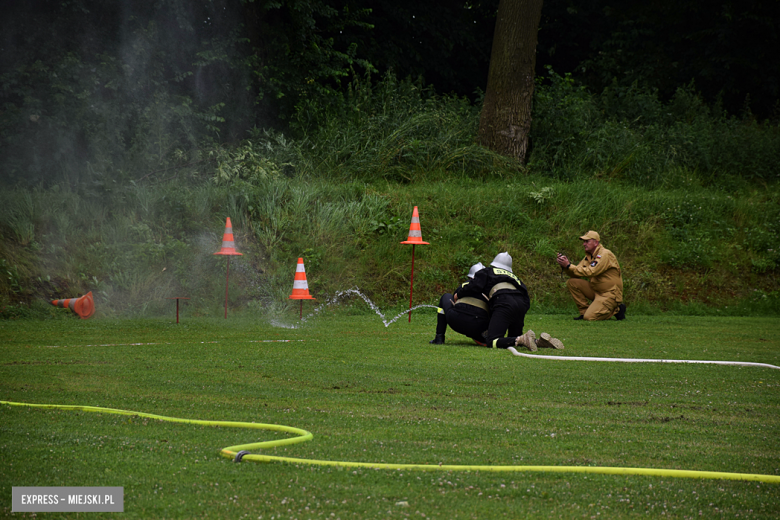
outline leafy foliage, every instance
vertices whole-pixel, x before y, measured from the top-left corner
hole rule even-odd
[[[3,24],[8,46],[2,57],[0,131],[4,149],[2,167],[6,183],[21,182],[33,184],[41,182],[100,183],[139,178],[156,171],[172,171],[179,163],[202,160],[199,149],[246,123],[246,116],[234,119],[240,108],[246,109],[246,99],[235,90],[247,81],[240,66],[238,35],[223,28],[230,24],[230,12],[211,2],[190,3],[177,0],[150,2],[56,2],[41,0],[14,3]],[[204,20],[220,29],[213,31],[199,26]]]
[[[297,159],[300,154],[296,151],[297,146],[286,139],[283,134],[265,131],[262,135],[256,131],[253,138],[244,141],[237,146],[229,148],[220,148],[209,153],[216,158],[216,171],[214,177],[214,181],[219,184],[229,184],[236,181],[243,180],[256,184],[268,179],[277,178],[284,174],[285,169],[293,166],[292,162],[277,163],[280,157],[283,161],[286,155],[290,155],[289,159]]]
[[[692,86],[681,87],[668,103],[661,102],[656,93],[634,84],[627,89],[616,84],[597,95],[577,84],[569,74],[561,76],[548,69],[548,80],[538,80],[535,102],[535,117],[532,129],[533,149],[529,165],[536,171],[546,171],[560,178],[571,178],[585,174],[607,179],[624,179],[634,184],[650,187],[669,186],[679,181],[678,172],[684,172],[696,182],[717,185],[735,177],[752,181],[775,182],[780,178],[780,127],[768,121],[762,123],[750,118],[739,118],[707,106]]]
[[[257,83],[257,98],[262,114],[272,118],[285,120],[291,116],[296,105],[304,100],[315,100],[326,103],[341,92],[343,86],[354,75],[354,70],[376,71],[371,63],[358,55],[358,41],[366,36],[371,27],[365,20],[370,10],[352,2],[336,2],[321,0],[244,0],[244,18],[248,26],[248,38],[251,48],[247,60]]]
[[[665,0],[652,3],[632,0],[598,0],[576,4],[566,0],[545,0],[539,35],[537,75],[544,75],[543,65],[552,65],[556,70],[568,72],[596,93],[616,84],[626,90],[636,83],[658,93],[658,98],[667,101],[674,97],[679,87],[693,82],[708,104],[720,103],[732,115],[740,115],[746,106],[762,119],[777,118],[777,101],[780,94],[780,61],[773,49],[780,44],[777,30],[778,10],[774,2],[727,0],[706,6],[695,0]]]

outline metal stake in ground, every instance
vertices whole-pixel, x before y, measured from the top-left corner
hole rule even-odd
[[[168,299],[172,299],[176,300],[176,323],[179,324],[179,300],[184,299],[191,299],[187,297],[173,297],[171,298],[166,298]]]
[[[404,244],[413,244],[412,257],[412,266],[410,284],[409,322],[411,322],[412,298],[413,292],[414,257],[415,249],[415,245],[420,244],[426,245],[430,243],[422,241],[418,207],[414,206],[410,228],[407,240],[399,243]]]
[[[220,255],[228,257],[226,281],[225,306],[225,320],[227,317],[228,296],[229,278],[230,256],[242,256],[242,253],[237,252],[235,249],[235,244],[233,235],[231,219],[227,216],[225,231],[223,235],[223,240],[221,250],[213,255]]]

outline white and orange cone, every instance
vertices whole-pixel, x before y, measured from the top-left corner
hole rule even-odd
[[[225,305],[225,320],[227,317],[228,295],[229,279],[230,257],[233,256],[242,256],[242,253],[237,252],[235,249],[235,241],[234,241],[232,225],[230,217],[227,217],[225,230],[223,236],[222,245],[219,252],[214,253],[214,255],[228,256],[226,280]]]
[[[311,296],[309,292],[305,269],[303,258],[298,258],[292,293],[289,297],[289,299],[297,300],[301,300],[300,309],[300,319],[302,319],[302,314],[303,300],[314,300],[315,298]]]
[[[81,319],[89,319],[94,313],[94,302],[92,293],[91,291],[83,296],[76,298],[53,300],[50,302],[55,306],[63,308],[68,308],[75,313],[80,316]]]
[[[289,297],[289,299],[303,300],[304,299],[316,299],[311,296],[309,292],[305,269],[303,258],[298,258],[292,293]]]
[[[417,206],[415,206],[413,210],[412,221],[411,219],[410,228],[407,240],[399,243],[406,244],[413,244],[411,245],[420,244],[429,244],[428,242],[424,242],[422,239],[419,215]]]
[[[239,256],[243,255],[235,250],[235,243],[233,235],[232,225],[230,217],[227,217],[225,230],[223,235],[223,239],[221,248],[219,252],[214,253],[214,255],[235,256]]]
[[[413,286],[414,264],[414,245],[426,245],[430,243],[422,241],[421,230],[418,209],[416,205],[413,210],[413,213],[408,236],[407,240],[399,243],[404,244],[409,244],[413,245],[412,254],[412,264],[411,273],[410,290],[409,315],[409,322],[411,322],[411,315]]]

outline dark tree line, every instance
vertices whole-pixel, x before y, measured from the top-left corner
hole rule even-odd
[[[163,168],[173,160],[196,160],[204,142],[238,141],[251,127],[285,127],[300,100],[313,98],[325,104],[336,99],[353,77],[392,71],[399,77],[422,77],[440,92],[469,96],[480,102],[486,85],[498,0],[118,0],[30,0],[3,3],[0,14],[0,130],[3,178],[12,181],[45,179],[55,174],[76,175],[89,163],[89,169],[137,177],[154,163]],[[605,0],[546,0],[542,8],[536,63],[537,76],[550,64],[557,73],[569,73],[592,89],[625,88],[634,82],[667,98],[680,86],[692,82],[708,102],[718,102],[734,114],[747,108],[759,118],[776,117],[780,87],[780,60],[776,55],[780,3],[766,0],[675,1]]]
[[[614,84],[626,86],[634,82],[651,89],[657,89],[663,98],[670,98],[678,87],[692,82],[708,102],[720,101],[730,113],[739,114],[747,105],[760,118],[776,117],[780,95],[780,60],[775,49],[780,48],[780,36],[777,29],[780,22],[780,2],[761,0],[664,0],[655,2],[602,0],[579,2],[571,0],[546,0],[543,8],[537,62],[542,67],[549,64],[560,73],[569,72],[596,92]]]

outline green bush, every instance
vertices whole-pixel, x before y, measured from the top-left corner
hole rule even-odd
[[[533,145],[529,164],[534,171],[566,180],[583,175],[612,179],[623,179],[633,184],[653,188],[680,182],[676,175],[695,176],[707,185],[720,186],[731,177],[764,182],[776,182],[780,177],[780,128],[776,123],[755,121],[752,117],[737,118],[704,104],[692,85],[681,87],[668,103],[661,102],[655,94],[634,84],[628,88],[614,85],[595,95],[575,83],[568,74],[562,77],[549,70],[549,78],[538,78],[531,135]]]

